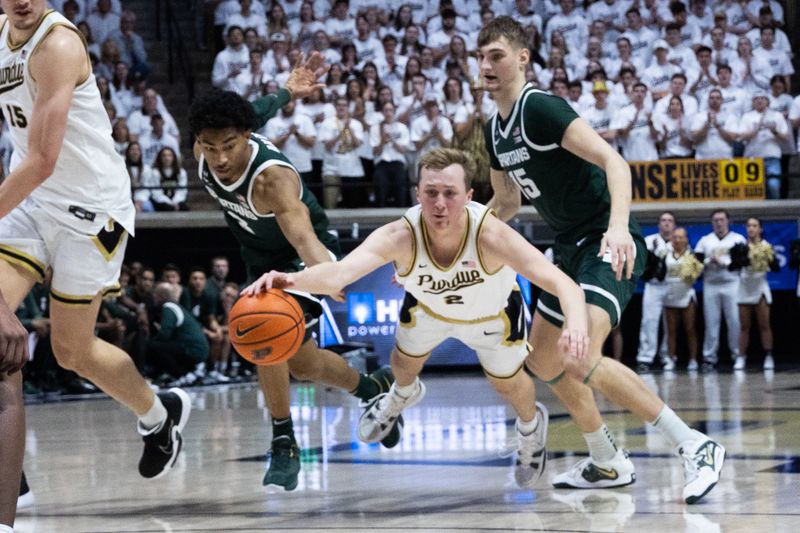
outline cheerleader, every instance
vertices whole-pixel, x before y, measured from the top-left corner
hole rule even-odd
[[[665,364],[665,369],[674,368],[674,364],[677,357],[677,341],[679,334],[679,324],[683,322],[684,333],[688,343],[689,356],[688,371],[694,371],[698,370],[698,339],[696,331],[696,315],[697,299],[693,285],[702,273],[703,266],[695,257],[689,248],[686,229],[678,227],[674,229],[671,236],[672,250],[665,255],[666,275],[664,281],[667,287],[664,302],[667,319],[668,352],[672,364]]]
[[[765,355],[763,366],[765,370],[774,369],[774,362],[772,354],[773,338],[770,323],[770,306],[772,302],[772,296],[767,280],[767,271],[777,272],[780,268],[772,246],[762,238],[763,232],[762,222],[758,218],[750,217],[747,221],[746,226],[748,241],[748,265],[741,269],[738,300],[740,320],[740,355],[736,359],[733,370],[744,370],[746,363],[746,356],[750,338],[750,330],[753,313],[755,314]]]

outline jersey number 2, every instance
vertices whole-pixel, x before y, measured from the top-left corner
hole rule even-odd
[[[5,106],[7,113],[8,119],[11,125],[11,126],[19,128],[26,128],[28,124],[27,120],[24,114],[22,109],[17,106],[7,105]]]
[[[227,214],[237,221],[238,224],[245,230],[254,235],[256,235],[255,231],[250,227],[246,220],[231,211],[227,211]]]
[[[526,176],[525,169],[520,168],[510,171],[509,175],[517,182],[526,198],[530,199],[534,199],[541,196],[541,192],[535,184],[534,181]]]

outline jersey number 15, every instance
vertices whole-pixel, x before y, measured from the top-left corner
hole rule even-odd
[[[509,176],[514,179],[521,189],[525,197],[529,199],[534,199],[541,196],[541,192],[535,184],[533,180],[527,177],[524,168],[520,168],[509,171]]]
[[[18,106],[6,105],[5,108],[7,118],[10,123],[12,127],[21,128],[26,128],[28,124],[27,119],[24,114],[22,109]]]

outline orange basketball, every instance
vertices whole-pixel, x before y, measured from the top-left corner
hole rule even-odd
[[[233,306],[229,315],[229,334],[230,342],[241,356],[257,365],[273,365],[287,360],[293,356],[302,343],[305,333],[305,325],[304,314],[295,298],[281,290],[272,288],[255,296],[242,296]]]

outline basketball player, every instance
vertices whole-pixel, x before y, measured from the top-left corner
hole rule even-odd
[[[114,150],[109,120],[101,102],[85,44],[79,31],[64,16],[45,8],[45,0],[0,0],[4,13],[0,18],[0,104],[10,129],[14,152],[11,172],[0,185],[0,285],[0,290],[9,310],[15,309],[36,282],[43,280],[46,269],[52,269],[50,313],[53,351],[59,364],[89,380],[138,415],[138,429],[146,444],[138,467],[142,477],[157,478],[173,466],[181,447],[181,435],[191,408],[188,396],[177,388],[155,396],[126,353],[94,336],[95,322],[102,297],[119,293],[118,279],[128,234],[133,232],[135,210],[131,200],[129,179],[124,163]],[[0,412],[4,418],[0,438],[0,532],[9,530],[14,518],[24,440],[21,375],[16,373],[0,376]],[[19,351],[2,356],[18,362]]]
[[[250,281],[271,269],[294,270],[332,260],[339,251],[338,241],[328,230],[327,216],[312,193],[306,188],[294,166],[269,140],[252,132],[260,127],[293,97],[302,98],[317,89],[316,76],[323,57],[314,53],[306,63],[293,70],[285,85],[279,92],[250,103],[235,93],[214,90],[195,101],[191,107],[189,121],[195,139],[194,152],[199,164],[198,174],[209,193],[222,207],[229,228],[239,243]],[[271,461],[262,483],[292,490],[297,486],[300,461],[290,411],[290,372],[295,378],[339,387],[366,401],[389,389],[393,379],[389,367],[380,369],[369,376],[362,375],[347,365],[344,359],[335,353],[318,348],[308,327],[304,342],[288,363],[258,368],[258,376],[272,419]],[[308,325],[314,324],[322,312],[320,301],[308,294],[295,294],[306,315]],[[395,446],[400,435],[398,429],[383,440],[387,447]]]
[[[543,405],[536,403],[533,379],[522,369],[527,353],[524,305],[516,281],[516,271],[563,298],[567,326],[559,339],[559,347],[579,359],[585,358],[588,342],[587,312],[582,290],[513,229],[497,219],[488,207],[471,201],[475,164],[467,152],[439,147],[423,155],[419,163],[420,179],[417,194],[418,204],[407,211],[404,218],[380,227],[339,263],[324,263],[298,273],[270,272],[242,291],[252,295],[271,286],[331,295],[384,264],[394,263],[397,280],[406,288],[391,363],[396,379],[389,392],[372,400],[359,421],[359,437],[366,442],[377,442],[403,422],[398,419],[402,410],[419,402],[425,394],[425,386],[417,377],[433,349],[450,336],[458,339],[474,349],[491,384],[517,411],[518,456],[515,477],[524,487],[543,473],[546,457],[545,449],[548,415]]]
[[[499,218],[506,220],[515,214],[520,205],[520,189],[556,234],[555,247],[562,269],[584,289],[589,309],[591,339],[588,358],[559,357],[558,344],[564,319],[559,299],[547,291],[539,299],[530,338],[533,349],[526,362],[536,375],[550,384],[583,433],[592,455],[553,480],[556,487],[588,488],[621,486],[635,482],[634,468],[625,451],[617,448],[600,416],[589,385],[614,402],[629,409],[659,429],[683,457],[686,475],[683,497],[687,503],[695,503],[716,485],[724,459],[724,447],[700,433],[691,429],[626,366],[601,354],[602,345],[611,328],[617,325],[635,287],[635,277],[642,273],[647,252],[636,221],[630,217],[631,179],[628,164],[561,99],[533,89],[524,78],[530,54],[522,25],[508,17],[497,17],[486,25],[478,35],[478,57],[483,84],[497,102],[498,110],[485,127],[485,140],[492,164],[491,177],[494,193],[489,205],[497,209]]]

